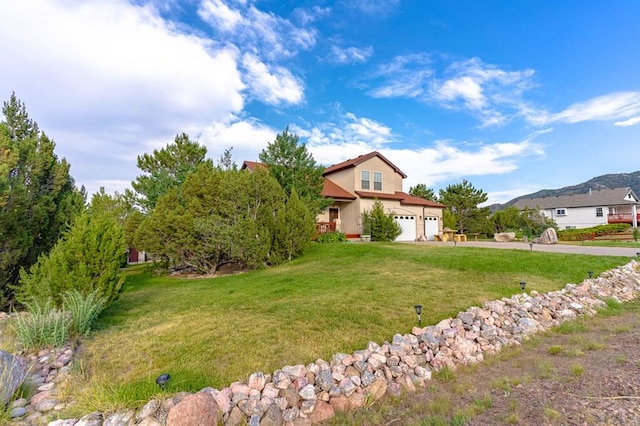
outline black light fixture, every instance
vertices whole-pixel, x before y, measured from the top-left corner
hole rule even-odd
[[[418,304],[413,306],[415,307],[414,308],[418,317],[418,324],[421,325],[421,321],[422,305]]]
[[[640,257],[640,252],[637,252],[636,255],[638,257]]]
[[[523,293],[525,292],[526,282],[524,281],[520,281],[519,286],[520,284],[520,288],[521,288]]]
[[[592,278],[594,273],[592,270],[589,270],[588,273],[589,278]]]
[[[162,390],[164,390],[167,383],[170,379],[171,377],[170,375],[165,373],[166,374],[162,374],[156,378],[156,384],[158,384]]]
[[[529,243],[530,249],[531,252],[533,248],[533,242],[531,242]]]

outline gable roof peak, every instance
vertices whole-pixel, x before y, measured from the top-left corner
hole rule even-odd
[[[396,172],[404,178],[408,177],[395,165],[380,153],[377,151],[373,151],[366,154],[362,154],[355,158],[346,160],[340,163],[338,163],[326,168],[324,171],[324,177],[332,173],[349,168],[355,167],[374,157],[378,157],[379,158],[388,165]]]

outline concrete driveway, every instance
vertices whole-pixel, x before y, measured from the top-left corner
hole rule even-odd
[[[609,256],[621,256],[625,257],[636,258],[640,252],[640,248],[634,247],[601,247],[581,245],[557,244],[549,245],[535,244],[531,247],[528,243],[516,242],[471,241],[454,243],[452,242],[437,242],[429,241],[427,242],[417,242],[414,244],[467,247],[480,247],[496,249],[508,249],[542,251],[549,252],[583,254]]]

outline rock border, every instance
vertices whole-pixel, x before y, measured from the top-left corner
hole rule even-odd
[[[92,413],[80,419],[50,421],[49,426],[104,426],[127,425],[162,426],[217,424],[218,420],[229,426],[247,424],[253,426],[295,426],[316,424],[333,417],[335,412],[362,408],[388,395],[400,395],[404,392],[415,392],[430,380],[433,371],[482,362],[486,354],[497,354],[503,347],[519,345],[535,333],[545,330],[582,315],[593,315],[611,298],[623,302],[635,299],[640,291],[640,264],[633,260],[626,265],[604,272],[597,277],[584,280],[580,285],[568,284],[562,290],[541,294],[535,291],[483,303],[483,307],[471,307],[455,316],[423,328],[414,327],[411,333],[394,335],[391,342],[377,343],[369,342],[366,348],[352,353],[337,353],[328,361],[320,359],[308,365],[285,366],[269,374],[258,372],[251,374],[246,381],[233,383],[223,389],[205,388],[194,394],[183,392],[163,401],[151,399],[138,413],[131,410],[112,414]]]

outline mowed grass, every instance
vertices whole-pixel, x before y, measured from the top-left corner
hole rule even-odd
[[[422,325],[434,324],[471,306],[521,292],[518,282],[527,281],[527,289],[543,292],[560,289],[566,284],[582,282],[589,269],[598,273],[628,262],[628,258],[534,252],[519,250],[495,250],[462,246],[448,247],[411,244],[364,243],[356,244],[315,245],[301,258],[279,267],[217,278],[197,279],[151,276],[143,266],[130,269],[122,294],[104,313],[97,323],[97,330],[82,344],[78,366],[79,383],[73,397],[79,399],[78,409],[111,410],[125,406],[139,406],[160,391],[153,381],[160,373],[169,373],[172,377],[166,392],[195,391],[207,386],[221,388],[256,371],[270,373],[284,365],[307,364],[321,358],[328,360],[333,353],[364,349],[369,341],[390,341],[394,333],[408,333],[416,323],[415,304],[423,304]]]

